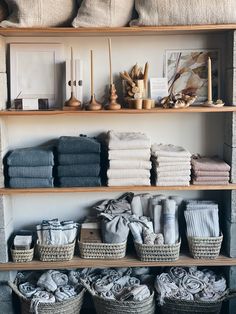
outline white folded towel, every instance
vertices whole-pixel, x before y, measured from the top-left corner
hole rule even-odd
[[[182,182],[176,181],[160,181],[160,180],[154,185],[159,186],[189,186],[190,184],[190,182],[188,181],[180,181]]]
[[[137,169],[109,169],[107,172],[107,177],[110,179],[115,179],[132,178],[150,178],[150,172],[149,170]]]
[[[150,186],[150,179],[144,178],[125,178],[123,179],[109,179],[108,182],[108,186]]]
[[[109,131],[108,134],[108,145],[109,149],[137,149],[150,148],[151,144],[150,145],[150,140],[146,135],[146,134],[138,132],[121,132]]]
[[[153,168],[154,172],[158,173],[163,172],[169,172],[186,171],[190,171],[191,169],[191,164],[189,163],[180,163],[182,164],[165,165],[164,166],[160,165],[157,166],[153,165]]]
[[[150,149],[137,149],[133,150],[129,149],[124,149],[126,150],[109,150],[108,153],[108,159],[111,160],[140,160],[149,161],[151,156],[151,152]]]
[[[169,145],[157,144],[156,143],[151,146],[151,151],[153,156],[160,157],[158,156],[166,157],[164,156],[171,157],[191,157],[191,153],[182,147],[181,146],[177,146],[170,144]]]
[[[158,175],[157,179],[157,182],[180,182],[180,186],[181,184],[181,182],[189,182],[191,179],[190,175],[186,176],[182,176],[176,177],[175,176],[171,177],[162,177],[160,179]]]
[[[151,163],[150,161],[140,160],[110,160],[109,164],[109,168],[112,169],[145,169],[150,170],[151,168]]]
[[[191,175],[191,171],[189,170],[184,170],[180,171],[166,171],[156,172],[157,177],[161,179],[162,178],[180,177],[182,177],[190,176]]]
[[[159,163],[174,163],[172,162],[178,163],[185,162],[189,162],[190,158],[191,157],[180,157],[172,156],[174,157],[164,156],[154,156],[155,160]]]

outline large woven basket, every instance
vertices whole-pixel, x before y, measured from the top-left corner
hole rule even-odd
[[[28,250],[18,250],[11,248],[11,254],[13,262],[19,263],[24,262],[28,262],[32,261],[34,254],[34,247]]]
[[[48,245],[39,245],[41,244],[37,243],[37,254],[40,260],[43,261],[67,261],[72,259],[74,255],[75,244],[75,240],[74,242],[69,244],[60,246]]]
[[[97,314],[154,314],[155,312],[155,306],[154,293],[147,299],[139,302],[131,301],[119,301],[107,299],[103,299],[103,298],[97,296],[93,296],[93,299],[96,311]]]
[[[192,255],[195,259],[202,259],[200,258],[207,259],[214,259],[218,257],[220,252],[221,247],[223,238],[223,235],[222,235],[218,237],[194,237],[188,238],[189,248]]]
[[[104,243],[83,243],[79,241],[78,240],[79,250],[79,254],[81,258],[90,259],[120,259],[126,256],[126,250],[127,242],[110,244]]]
[[[179,242],[173,245],[166,245],[168,244],[160,245],[154,245],[140,244],[136,242],[135,241],[135,246],[136,252],[141,261],[173,261],[178,260],[179,256],[181,242]]]
[[[75,297],[61,302],[51,303],[53,304],[40,303],[38,307],[38,314],[79,314],[83,303],[84,294],[85,290],[84,289]],[[17,287],[14,283],[10,282],[9,281],[9,285],[18,297],[20,301],[21,307],[21,314],[27,314],[31,313],[30,310],[30,305],[31,301],[21,294]]]

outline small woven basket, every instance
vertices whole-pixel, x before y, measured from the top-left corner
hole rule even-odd
[[[136,252],[138,256],[141,261],[173,261],[178,260],[180,251],[180,248],[181,242],[179,242],[173,245],[166,245],[168,244],[160,245],[154,245],[140,244],[136,242],[135,241],[135,246]]]
[[[214,259],[218,257],[220,252],[221,247],[223,238],[223,235],[222,235],[218,237],[190,237],[188,238],[189,248],[192,255],[195,259]]]
[[[120,259],[126,256],[126,250],[127,242],[110,244],[104,243],[83,243],[79,241],[78,240],[79,250],[79,254],[81,258],[88,259]]]
[[[19,263],[26,262],[31,262],[33,260],[34,254],[34,247],[30,248],[32,249],[26,250],[18,250],[11,248],[11,254],[13,262]]]
[[[154,314],[155,312],[155,306],[154,293],[152,293],[152,295],[148,298],[142,301],[121,301],[106,299],[93,295],[93,299],[96,311],[97,314],[150,314]]]
[[[79,314],[83,303],[84,295],[85,290],[83,289],[77,296],[61,302],[51,303],[41,303],[38,305],[38,309],[37,313],[40,314]],[[21,313],[23,314],[27,314],[31,313],[30,310],[30,306],[31,300],[22,295],[15,284],[11,282],[8,282],[9,285],[18,297],[20,301],[21,307]]]
[[[75,244],[75,240],[74,242],[66,245],[57,246],[51,245],[39,245],[41,244],[37,243],[37,254],[40,260],[43,261],[68,261],[72,259],[74,255]]]

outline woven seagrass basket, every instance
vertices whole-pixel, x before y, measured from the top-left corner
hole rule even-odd
[[[34,252],[34,247],[28,250],[18,250],[11,248],[11,254],[13,262],[20,263],[25,262],[29,262],[33,260]]]
[[[214,259],[218,257],[220,252],[221,247],[223,238],[223,235],[222,235],[218,237],[194,237],[188,238],[189,248],[192,255],[195,259],[202,259],[200,258],[209,259]]]
[[[93,299],[96,311],[97,314],[154,314],[155,312],[155,306],[154,293],[152,293],[152,295],[148,298],[144,300],[139,302],[137,301],[121,301],[106,299],[93,295]]]
[[[51,303],[40,303],[38,307],[38,314],[79,314],[83,303],[84,295],[85,290],[83,289],[77,296],[61,302]],[[24,295],[22,295],[15,284],[11,282],[8,282],[9,285],[18,297],[20,301],[21,307],[21,314],[27,314],[31,313],[30,310],[30,306],[31,300],[27,299]]]
[[[37,254],[40,260],[43,261],[67,261],[72,259],[74,255],[75,244],[75,240],[74,242],[66,245],[57,246],[51,245],[40,245],[38,242],[36,247],[37,249]]]
[[[126,253],[127,242],[110,244],[104,243],[83,243],[79,241],[78,242],[79,250],[79,254],[81,258],[90,259],[120,259],[124,257],[125,257]]]
[[[179,242],[173,245],[166,245],[168,244],[160,245],[154,245],[140,244],[136,242],[135,241],[135,246],[136,252],[138,256],[141,261],[173,261],[178,260],[179,256],[181,242]]]

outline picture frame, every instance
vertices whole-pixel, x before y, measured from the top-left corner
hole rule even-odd
[[[62,77],[63,55],[63,45],[59,43],[45,43],[41,44],[37,43],[14,43],[10,45],[10,94],[11,108],[14,108],[14,101],[19,98],[24,99],[32,99],[36,100],[41,99],[48,99],[48,107],[49,109],[62,107],[63,90],[62,85]]]
[[[208,57],[210,57],[212,61],[212,87],[213,99],[217,99],[220,98],[220,88],[221,90],[220,81],[220,51],[217,49],[189,49],[187,50],[166,50],[165,67],[165,75],[168,80],[168,92],[173,94],[182,93],[190,95],[197,95],[197,101],[193,104],[201,104],[208,100],[208,96],[208,67],[207,65]]]

